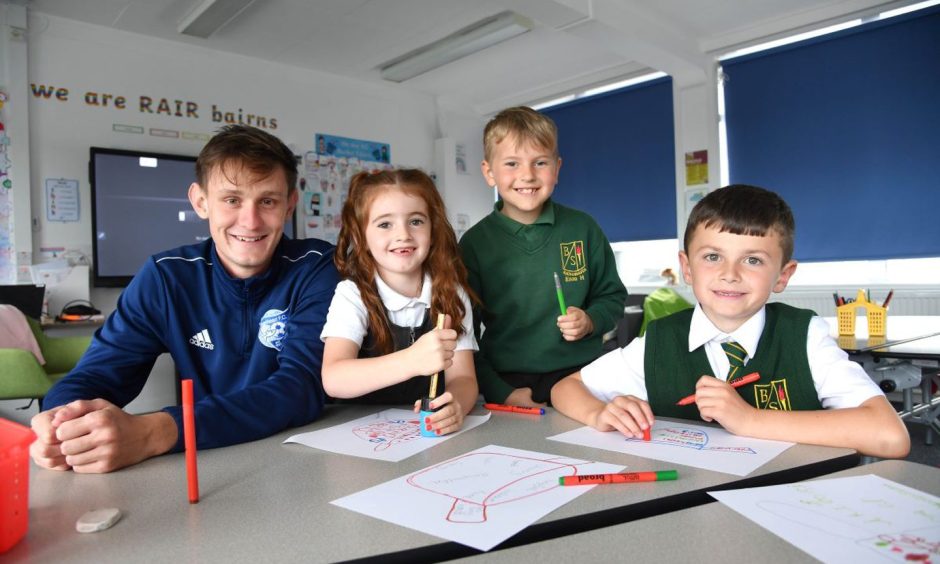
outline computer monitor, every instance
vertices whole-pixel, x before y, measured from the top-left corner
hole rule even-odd
[[[93,267],[93,284],[97,287],[124,287],[144,264],[150,255],[177,247],[200,242],[209,238],[208,222],[199,218],[188,200],[188,188],[196,179],[195,163],[196,157],[104,148],[90,147],[90,171]],[[294,215],[285,224],[285,235],[294,237]]]
[[[7,304],[15,306],[27,316],[39,320],[42,314],[45,286],[29,285],[0,285],[0,304]]]

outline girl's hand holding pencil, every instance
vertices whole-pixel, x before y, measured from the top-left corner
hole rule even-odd
[[[436,329],[426,333],[418,339],[408,348],[410,372],[414,374],[429,375],[445,370],[453,364],[453,359],[457,341],[457,331],[448,328],[451,322],[449,314],[445,320],[444,329]]]

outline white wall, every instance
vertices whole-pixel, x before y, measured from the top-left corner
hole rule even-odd
[[[467,229],[492,211],[496,192],[485,182],[480,169],[480,164],[483,159],[482,133],[487,119],[454,107],[448,107],[447,102],[438,100],[439,109],[438,136],[435,145],[434,169],[437,174],[437,181],[448,209],[449,218],[459,236]],[[458,170],[456,162],[459,145],[464,161],[465,170]],[[458,225],[458,213],[467,218],[466,225]]]
[[[27,25],[27,9],[23,6],[0,4],[0,56],[0,88],[8,94],[8,99],[3,110],[6,131],[11,143],[7,150],[7,156],[12,163],[8,173],[13,186],[8,195],[9,201],[12,206],[12,217],[19,215],[28,217],[30,196],[28,97],[26,74],[28,49],[25,32]],[[11,267],[15,267],[19,255],[26,253],[27,261],[32,244],[30,225],[28,221],[2,226],[12,232],[12,255],[8,255]],[[9,279],[0,281],[0,283],[16,283],[16,274],[12,273]]]
[[[212,105],[226,111],[263,116],[278,123],[268,129],[299,153],[312,149],[313,134],[320,132],[391,143],[393,162],[431,168],[436,119],[433,98],[370,85],[244,57],[210,51],[43,15],[41,31],[30,31],[29,80],[31,84],[68,88],[68,101],[32,97],[30,103],[30,152],[33,187],[32,215],[38,219],[39,231],[34,234],[34,251],[51,246],[77,247],[88,254],[91,249],[90,203],[87,172],[88,149],[91,145],[196,155],[205,139],[171,139],[112,131],[114,123],[208,135],[224,123],[212,121]],[[44,220],[44,179],[65,177],[80,180],[82,219],[76,223],[52,223]],[[154,109],[160,98],[167,98],[175,112],[175,99],[183,102],[183,116],[148,114],[139,108],[141,95],[152,97]],[[126,97],[126,109],[95,107],[84,102],[88,91]],[[186,102],[198,104],[197,117],[185,117]]]

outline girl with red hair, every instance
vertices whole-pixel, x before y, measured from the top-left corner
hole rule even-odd
[[[413,168],[359,173],[353,177],[342,213],[342,223],[334,259],[343,281],[338,284],[321,337],[325,344],[322,373],[324,389],[333,398],[361,403],[396,404],[415,402],[415,411],[429,391],[429,376],[446,370],[437,386],[445,391],[430,402],[435,412],[420,424],[440,435],[460,430],[465,416],[477,400],[478,390],[472,356],[477,347],[472,330],[472,312],[466,270],[461,260],[454,232],[447,219],[444,204],[430,176]],[[445,316],[443,329],[435,329],[438,313]]]

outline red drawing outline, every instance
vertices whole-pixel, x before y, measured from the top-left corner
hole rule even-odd
[[[427,468],[409,476],[406,481],[411,486],[433,494],[453,499],[445,519],[449,522],[470,523],[485,523],[488,517],[487,512],[490,505],[495,506],[539,495],[560,487],[557,482],[550,488],[491,504],[486,501],[521,481],[550,472],[558,472],[566,468],[571,472],[565,476],[573,476],[578,475],[577,465],[557,461],[560,457],[545,459],[493,452],[471,452]],[[555,468],[547,468],[532,474],[520,477],[501,486],[494,491],[486,495],[482,502],[466,499],[430,489],[415,482],[419,477],[444,465],[452,465],[467,457],[485,455],[506,457],[516,459],[555,464]],[[458,520],[453,518],[454,511],[460,503],[464,503],[482,508],[482,520],[472,522]],[[578,464],[592,464],[588,461],[582,461]]]

